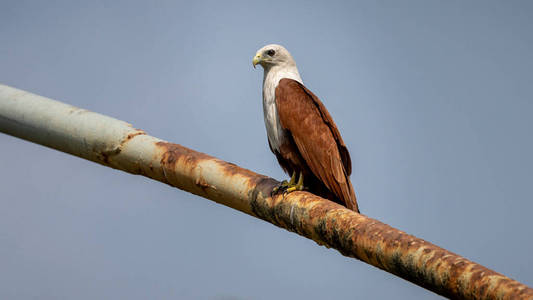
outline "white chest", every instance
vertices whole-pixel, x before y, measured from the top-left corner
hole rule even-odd
[[[288,69],[272,69],[265,71],[263,83],[263,108],[265,125],[269,142],[272,148],[279,151],[280,147],[286,138],[287,132],[281,126],[277,109],[275,97],[275,91],[281,79],[286,78],[293,79],[301,83],[302,81],[296,67]]]

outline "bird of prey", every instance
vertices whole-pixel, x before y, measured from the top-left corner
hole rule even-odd
[[[354,190],[349,177],[351,173],[351,159],[346,146],[331,116],[319,98],[304,86],[293,57],[283,46],[272,44],[259,49],[253,59],[254,68],[258,64],[264,68],[263,87],[263,103],[264,117],[270,149],[275,155],[280,165],[287,174],[291,175],[291,180],[282,182],[275,192],[282,190],[289,193],[298,190],[303,190],[305,177],[305,188],[315,194],[342,204],[354,211],[359,212]]]

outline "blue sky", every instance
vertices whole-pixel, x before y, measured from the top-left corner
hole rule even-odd
[[[204,152],[278,179],[286,178],[268,147],[262,114],[261,97],[262,69],[253,70],[251,61],[256,50],[268,43],[281,43],[294,55],[305,85],[321,98],[334,118],[351,153],[354,171],[352,178],[363,213],[457,253],[522,282],[533,286],[532,196],[533,172],[533,117],[533,5],[527,1],[355,1],[351,2],[213,1],[113,1],[3,1],[0,13],[0,82],[132,123],[150,134]],[[325,299],[385,299],[440,298],[426,290],[294,234],[212,202],[150,180],[111,169],[5,135],[0,135],[0,190],[0,298],[13,299],[170,299]]]

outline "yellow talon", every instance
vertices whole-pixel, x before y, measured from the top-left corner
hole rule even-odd
[[[277,186],[271,191],[271,195],[275,194],[281,190],[287,191],[286,190],[286,189],[293,185],[296,179],[295,178],[296,174],[294,172],[290,179],[290,181],[284,180]]]
[[[295,184],[296,178],[296,172],[293,172],[293,173],[288,184],[289,186],[293,186]]]
[[[295,186],[288,188],[285,192],[285,194],[291,193],[292,192],[298,190],[296,186]]]
[[[297,185],[298,190],[300,190],[300,191],[304,189],[303,180],[303,174],[301,171],[300,174],[299,179]]]
[[[285,190],[284,194],[290,193],[294,191],[301,191],[304,189],[303,180],[303,176],[302,172],[300,172],[298,182],[296,183],[294,182],[295,176],[294,176],[291,178],[291,182],[289,183],[289,187]],[[296,174],[292,174],[294,175]]]
[[[293,172],[292,176],[288,182],[285,180],[281,182],[278,186],[273,189],[271,195],[275,194],[281,190],[283,190],[284,195],[291,192],[299,190],[300,191],[304,189],[303,182],[303,175],[301,171],[297,182],[296,181],[297,172]]]

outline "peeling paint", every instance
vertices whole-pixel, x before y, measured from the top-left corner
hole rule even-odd
[[[447,297],[459,299],[533,299],[533,289],[446,250],[365,216],[353,212],[337,204],[304,192],[292,193],[284,199],[278,199],[271,201],[264,199],[254,206],[254,211],[259,217],[277,225],[311,238],[321,245],[338,250],[341,254],[359,259]],[[286,218],[293,220],[289,229],[285,222]],[[284,209],[285,205],[291,209]],[[289,206],[284,202],[290,202]]]
[[[293,192],[287,195],[271,195],[272,189],[280,183],[273,179],[199,152],[154,138],[124,122],[2,85],[0,85],[0,120],[10,120],[0,124],[0,131],[124,171],[149,177],[236,209],[311,239],[320,245],[338,250],[341,254],[358,259],[447,297],[457,299],[533,299],[533,289],[451,252],[337,204],[304,191]],[[47,114],[45,118],[32,118],[24,116]],[[110,127],[114,130],[94,130]]]

